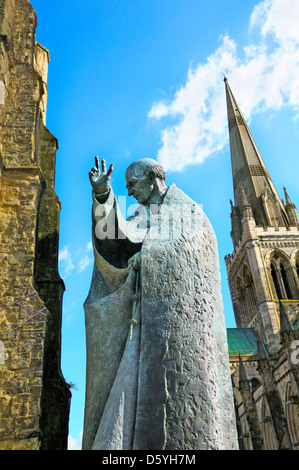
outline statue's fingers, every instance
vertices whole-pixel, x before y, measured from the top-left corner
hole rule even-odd
[[[96,169],[97,169],[101,168],[99,166],[99,160],[98,156],[95,156],[95,165]]]
[[[103,158],[101,162],[102,166],[102,172],[105,173],[106,171],[106,163],[104,159]]]
[[[107,176],[111,176],[113,170],[114,164],[111,164],[107,173]]]

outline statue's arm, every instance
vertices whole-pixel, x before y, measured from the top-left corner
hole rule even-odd
[[[112,216],[115,218],[116,210],[116,199],[113,192],[111,184],[111,176],[113,169],[113,164],[111,164],[108,171],[106,171],[106,163],[104,159],[102,161],[100,170],[99,159],[96,155],[95,160],[95,167],[93,167],[89,173],[89,177],[92,188],[92,192],[93,208],[92,212],[93,216],[93,222],[95,226],[100,222],[105,223],[104,218],[111,224]]]
[[[128,238],[127,233],[127,222],[123,217],[116,200],[112,187],[110,187],[109,192],[105,198],[105,202],[100,202],[97,194],[93,190],[92,194],[93,204],[92,209],[93,225],[96,238],[102,240],[109,239],[118,240],[122,239],[123,240]]]
[[[128,259],[135,253],[140,250],[140,242],[130,238],[126,220],[123,217],[119,208],[110,182],[113,169],[113,164],[106,173],[106,165],[104,160],[102,160],[102,169],[100,170],[98,157],[95,157],[95,167],[90,170],[89,177],[93,189],[92,194],[92,201],[93,237],[97,250],[103,255],[105,259],[109,260],[116,258],[118,259],[114,262],[127,264]]]
[[[108,194],[100,196],[93,191],[92,192],[92,196],[93,206],[92,211],[93,217],[93,221],[96,223],[100,222],[103,218],[107,218],[110,214],[112,210],[116,211],[115,210],[116,199],[113,191],[111,187],[110,188]]]

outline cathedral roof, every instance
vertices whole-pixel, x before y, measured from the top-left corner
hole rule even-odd
[[[239,355],[252,355],[257,354],[257,337],[255,332],[253,328],[249,327],[242,328],[227,328],[227,334],[229,354],[230,356]]]

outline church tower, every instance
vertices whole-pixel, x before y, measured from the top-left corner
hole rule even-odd
[[[61,371],[61,330],[64,284],[58,272],[58,258],[60,202],[55,190],[55,168],[58,145],[57,140],[46,126],[47,78],[49,51],[35,41],[37,19],[35,11],[28,0],[0,0],[0,450],[63,450],[67,448],[68,425],[71,393]]]
[[[289,319],[293,327],[298,323],[299,311],[299,220],[296,207],[291,201],[286,189],[284,187],[285,202],[281,199],[231,90],[226,77],[225,82],[234,195],[234,202],[231,201],[231,233],[234,249],[233,253],[225,258],[229,284],[237,327],[252,327],[258,332],[271,352],[278,348],[278,338],[277,333],[280,329],[279,308],[279,300],[283,303]]]
[[[232,254],[225,257],[229,285],[237,328],[227,328],[230,361],[240,448],[250,450],[273,450],[284,449],[299,450],[299,262],[299,222],[297,210],[284,187],[284,202],[280,197],[227,81],[225,77],[225,83],[233,181],[234,201],[230,201],[231,207],[231,233],[234,249]]]

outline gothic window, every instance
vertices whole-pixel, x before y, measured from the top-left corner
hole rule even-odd
[[[249,326],[256,314],[258,310],[258,305],[256,296],[255,289],[250,271],[248,266],[244,264],[242,275],[238,277],[237,282],[237,294],[238,312],[240,320],[240,326],[245,327]]]
[[[297,404],[293,402],[293,395],[294,397],[293,389],[290,383],[287,386],[286,395],[285,406],[287,422],[288,428],[290,435],[294,451],[299,449],[299,424],[298,411]]]
[[[292,297],[292,295],[289,283],[286,272],[284,265],[281,262],[280,264],[280,270],[282,279],[286,294],[288,299],[291,299]]]
[[[250,322],[255,315],[256,315],[258,308],[257,300],[254,286],[253,281],[251,274],[247,265],[245,265],[243,270],[243,274],[245,290],[245,294],[246,298],[247,306],[249,312]]]
[[[255,378],[251,379],[251,386],[253,392],[260,384],[259,380],[258,379],[254,377]]]
[[[237,298],[239,309],[241,320],[241,326],[247,326],[250,320],[249,315],[248,305],[247,305],[243,283],[240,277],[239,276],[237,283]]]
[[[299,252],[298,250],[295,254],[295,255],[293,258],[293,269],[294,275],[295,293],[297,294],[295,298],[294,296],[294,299],[298,299],[299,297]]]
[[[281,292],[280,284],[279,283],[277,270],[276,266],[272,263],[271,264],[271,273],[275,288],[276,292],[276,295],[278,299],[282,299],[283,297],[282,293]]]
[[[297,296],[297,290],[293,271],[290,264],[288,259],[280,253],[274,252],[271,257],[269,263],[270,263],[269,270],[271,275],[270,278],[274,298],[279,299],[295,299]]]
[[[271,421],[270,414],[267,403],[266,404],[265,398],[263,398],[261,410],[261,428],[264,444],[264,450],[275,450],[273,438],[272,433],[272,425]]]

